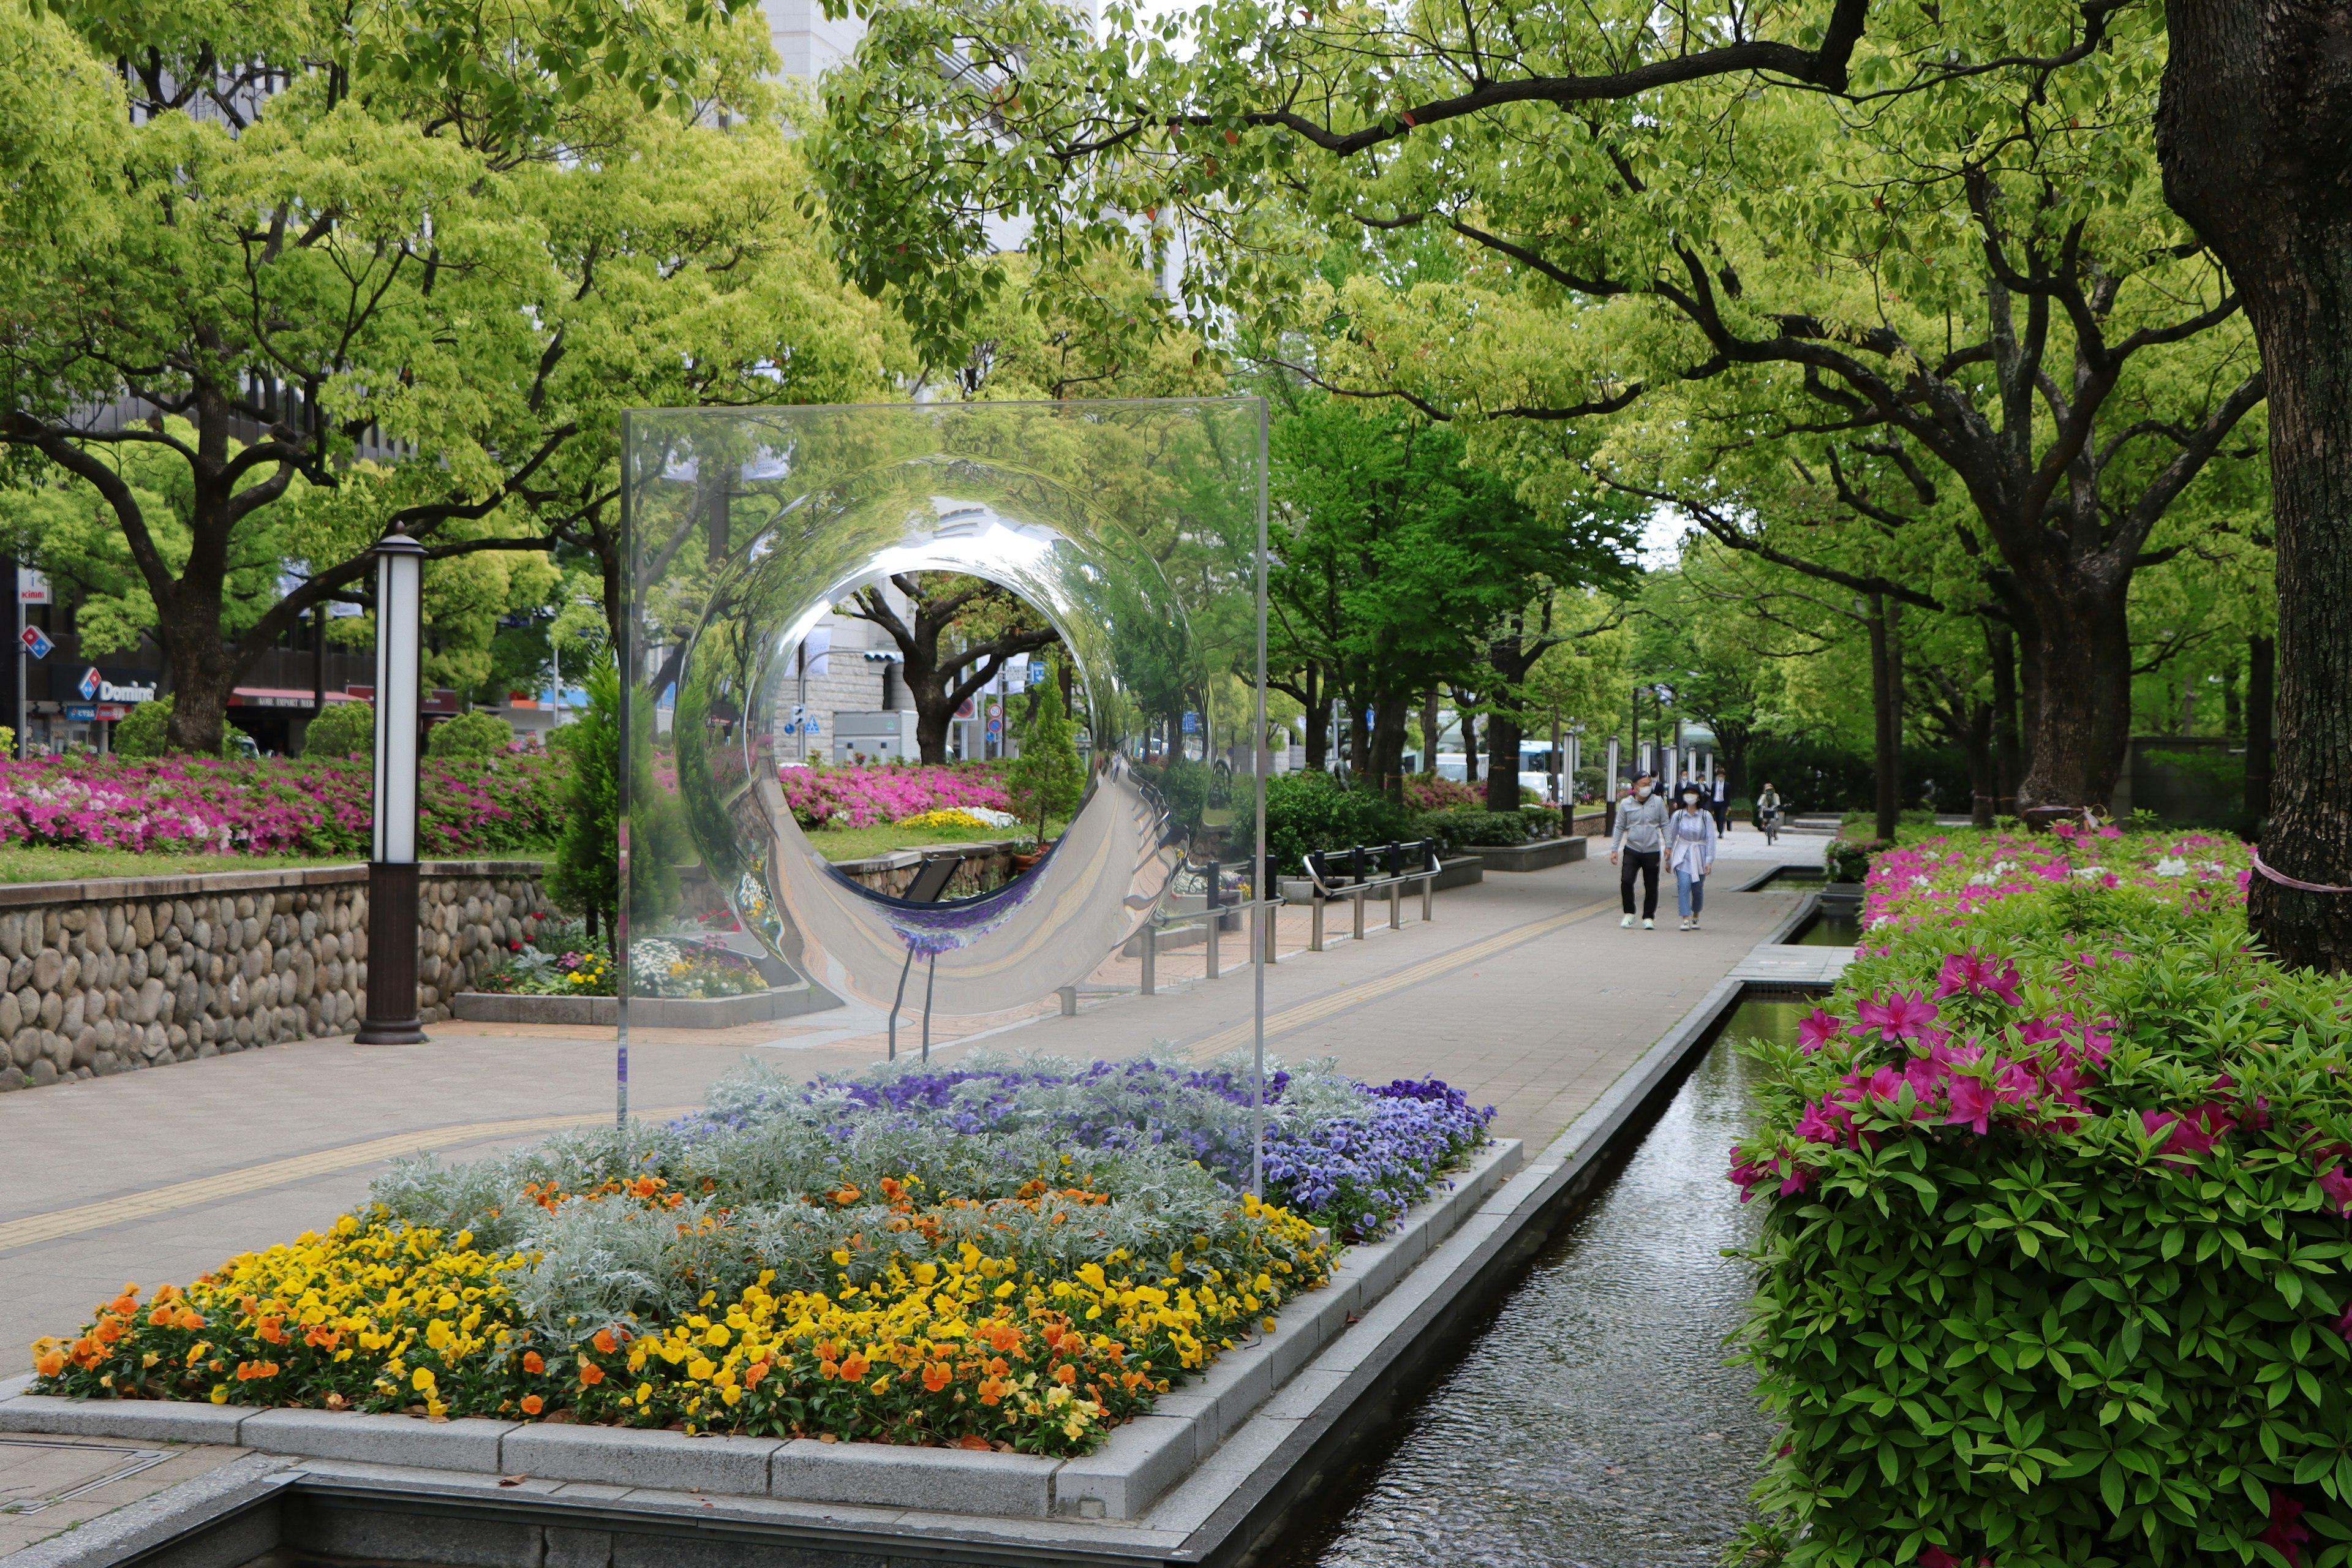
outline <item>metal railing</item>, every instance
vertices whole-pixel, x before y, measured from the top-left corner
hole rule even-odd
[[[1351,901],[1351,940],[1362,941],[1365,935],[1365,904],[1369,897],[1385,890],[1390,906],[1389,927],[1401,930],[1403,890],[1407,883],[1419,882],[1423,922],[1433,921],[1434,878],[1443,868],[1439,855],[1440,840],[1423,840],[1311,852],[1304,859],[1311,891],[1310,952],[1326,952],[1325,909],[1328,903],[1344,899]]]

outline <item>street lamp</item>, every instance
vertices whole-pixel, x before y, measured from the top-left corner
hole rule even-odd
[[[416,859],[417,742],[420,716],[421,571],[425,551],[397,528],[376,547],[377,568],[373,853],[369,871],[369,965],[366,989],[367,1011],[354,1042],[362,1044],[425,1043],[417,1003],[418,868]]]

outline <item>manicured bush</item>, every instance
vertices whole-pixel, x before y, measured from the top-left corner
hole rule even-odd
[[[514,742],[513,727],[505,720],[494,714],[473,710],[434,725],[427,734],[426,754],[436,757],[477,756],[496,754],[507,751]]]
[[[175,708],[175,694],[166,694],[159,698],[133,705],[126,717],[116,722],[110,740],[110,753],[127,760],[146,761],[162,757],[169,752],[167,729]],[[223,759],[236,759],[249,743],[236,725],[224,721],[222,746],[214,755]],[[13,752],[13,744],[5,750]]]
[[[1358,845],[1379,845],[1420,837],[1416,816],[1400,802],[1360,783],[1344,791],[1328,773],[1310,771],[1271,776],[1266,781],[1267,851],[1279,872],[1300,872],[1304,855],[1312,850],[1346,848]],[[1234,845],[1252,845],[1256,830],[1255,792],[1236,790],[1234,823],[1225,841]]]
[[[1443,778],[1433,773],[1406,775],[1403,784],[1405,805],[1417,811],[1429,812],[1465,809],[1484,810],[1486,795],[1483,786]]]
[[[1759,1559],[1811,1564],[2342,1564],[2352,1552],[2352,988],[2343,978],[2282,972],[2251,946],[2242,913],[2248,857],[2232,839],[2104,834],[1956,836],[1885,850],[1870,870],[1861,957],[1792,1047],[1751,1046],[1772,1079],[1760,1130],[1735,1149],[1734,1179],[1770,1205],[1757,1258],[1760,1289],[1742,1342],[1785,1437],[1759,1495],[1770,1514],[1751,1542]]]
[[[331,704],[306,726],[302,753],[305,758],[373,757],[375,714],[373,703],[353,701]]]
[[[1529,824],[1525,815],[1519,812],[1501,813],[1469,808],[1432,813],[1421,819],[1421,826],[1429,836],[1438,837],[1451,848],[1471,846],[1511,847],[1528,843]]]

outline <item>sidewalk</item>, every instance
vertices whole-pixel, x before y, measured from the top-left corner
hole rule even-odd
[[[360,1047],[346,1039],[310,1041],[0,1098],[0,1377],[26,1369],[32,1337],[73,1331],[95,1302],[133,1279],[147,1288],[204,1272],[236,1252],[290,1238],[357,1204],[394,1152],[428,1145],[448,1159],[529,1142],[560,1122],[602,1121],[614,1109],[612,1030],[446,1024],[423,1047]],[[1497,1110],[1496,1133],[1542,1142],[1555,1134],[1795,905],[1797,889],[1728,890],[1771,863],[1817,864],[1819,840],[1785,835],[1776,851],[1750,831],[1727,839],[1702,932],[1677,932],[1668,885],[1659,931],[1619,929],[1614,870],[1601,858],[1439,894],[1435,921],[1386,931],[1369,920],[1367,939],[1308,955],[1303,914],[1286,923],[1285,952],[1266,972],[1267,1050],[1288,1058],[1335,1056],[1343,1070],[1374,1080],[1436,1075]],[[1230,939],[1222,979],[1202,980],[1199,948],[1162,958],[1160,995],[1091,998],[1067,1018],[1049,1001],[1024,1016],[936,1023],[933,1058],[950,1062],[976,1046],[1117,1058],[1160,1047],[1203,1058],[1249,1044],[1253,984],[1244,940]],[[879,1016],[861,1012],[844,1026],[824,1016],[727,1031],[632,1031],[631,1107],[641,1115],[672,1115],[698,1102],[706,1086],[750,1050],[803,1076],[856,1068],[883,1054]],[[901,1017],[901,1055],[916,1049],[920,1018]]]

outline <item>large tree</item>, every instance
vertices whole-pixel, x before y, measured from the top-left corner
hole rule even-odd
[[[960,708],[997,677],[1010,660],[1059,644],[1060,635],[1044,616],[1000,584],[958,573],[895,574],[890,580],[899,603],[877,584],[865,588],[839,607],[843,613],[875,625],[889,636],[900,653],[902,678],[917,711],[917,735],[921,762],[946,763],[948,731]]]
[[[95,173],[105,221],[72,247],[15,233],[0,292],[12,328],[0,344],[0,437],[29,480],[89,493],[113,515],[175,681],[174,746],[215,749],[228,695],[255,660],[325,598],[365,596],[373,542],[395,527],[424,542],[432,559],[574,543],[600,556],[616,605],[617,412],[629,405],[855,396],[883,386],[877,315],[814,267],[789,145],[766,108],[764,37],[717,24],[698,0],[616,21],[614,65],[646,27],[669,41],[661,70],[692,90],[673,114],[585,70],[541,103],[533,49],[558,47],[569,13],[553,5],[500,16],[532,37],[467,33],[479,62],[446,79],[351,35],[343,8],[321,2],[259,14],[235,7],[68,11],[87,50],[118,59],[119,157]],[[260,605],[236,604],[238,573],[272,552],[308,574]],[[441,13],[420,0],[384,23],[394,32]]]

